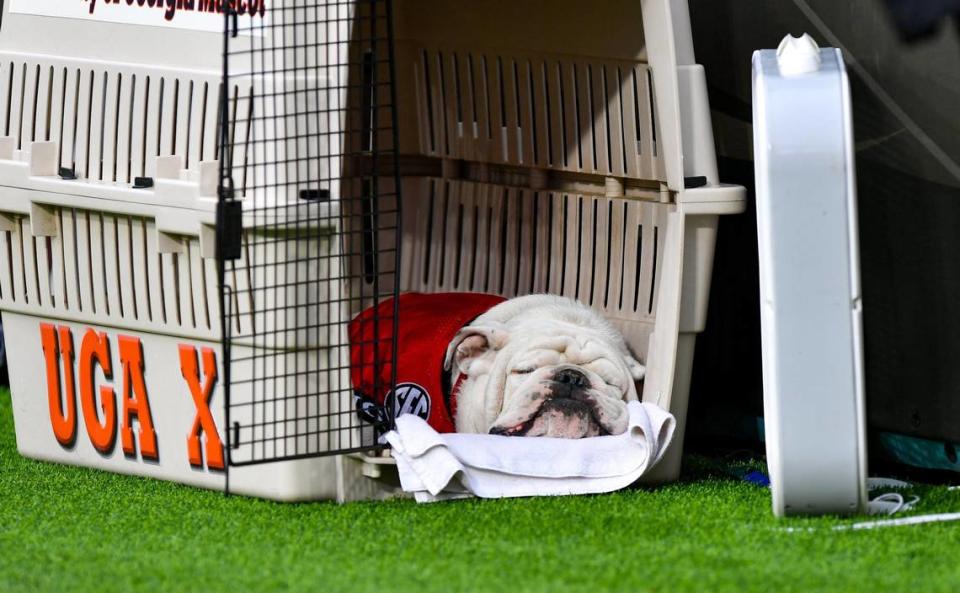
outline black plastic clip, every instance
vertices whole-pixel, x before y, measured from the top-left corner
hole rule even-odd
[[[328,189],[304,189],[299,191],[298,196],[300,200],[309,201],[313,201],[328,202],[330,199],[330,193]]]
[[[135,177],[133,187],[135,189],[148,189],[154,187],[154,179],[151,177]]]
[[[702,187],[707,185],[707,178],[704,176],[693,176],[689,177],[684,177],[684,185],[685,189],[690,189]]]
[[[242,253],[241,245],[242,233],[242,202],[234,200],[223,200],[217,203],[216,221],[218,257],[222,260],[235,260],[240,258]]]
[[[77,180],[78,177],[74,168],[62,167],[59,170],[59,177],[64,180]]]

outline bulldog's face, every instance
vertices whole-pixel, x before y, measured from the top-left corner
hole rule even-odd
[[[543,311],[530,311],[502,322],[481,318],[461,331],[449,349],[448,360],[466,377],[457,396],[457,428],[459,432],[482,432],[511,436],[539,436],[578,438],[625,432],[628,422],[627,401],[637,399],[636,382],[643,378],[645,368],[629,352],[621,335],[597,314],[574,302],[563,299],[558,303],[570,309],[567,315],[545,315]],[[557,297],[552,297],[550,312],[557,312]]]

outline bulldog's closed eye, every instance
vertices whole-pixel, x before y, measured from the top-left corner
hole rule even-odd
[[[513,370],[512,369],[511,374],[515,374],[519,375],[532,373],[535,369],[533,368],[518,368]]]

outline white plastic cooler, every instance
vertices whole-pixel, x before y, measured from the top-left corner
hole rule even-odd
[[[809,35],[798,38],[786,36],[777,50],[759,50],[753,55],[754,123],[761,302],[761,317],[767,457],[770,474],[773,512],[778,516],[798,514],[850,514],[867,510],[867,459],[859,253],[853,131],[849,85],[841,51],[836,48],[819,48]]]

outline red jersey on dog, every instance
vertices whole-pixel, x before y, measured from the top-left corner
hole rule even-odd
[[[414,413],[425,419],[437,432],[455,432],[456,396],[458,380],[444,377],[443,361],[448,347],[460,329],[505,299],[495,295],[472,293],[440,293],[436,294],[406,293],[398,296],[399,326],[396,332],[398,361],[395,393],[385,393],[391,378],[391,338],[394,334],[393,321],[394,299],[389,299],[365,310],[351,321],[349,328],[351,359],[351,380],[355,391],[381,405],[392,407],[395,416],[405,413]]]

